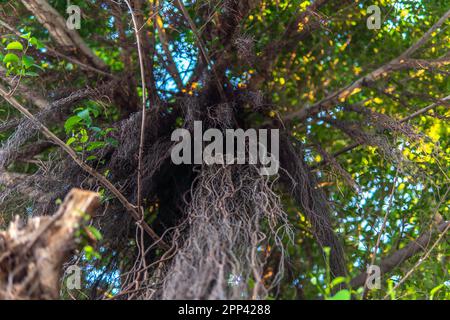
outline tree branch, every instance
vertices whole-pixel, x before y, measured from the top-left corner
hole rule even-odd
[[[450,99],[450,95],[441,99],[437,102],[431,104],[399,120],[398,123],[403,123],[408,121],[431,110],[440,105],[447,104]],[[331,157],[335,158],[343,154],[352,150],[361,145],[362,145],[362,142],[355,142],[336,152]],[[325,159],[318,164],[312,167],[312,169],[315,169],[328,163],[328,160]]]
[[[176,83],[178,89],[180,90],[184,87],[176,65],[171,52],[169,48],[168,39],[163,25],[163,21],[160,15],[158,10],[159,9],[155,9],[154,22],[158,31],[158,35],[166,57],[167,70]],[[156,8],[159,8],[159,0],[154,0],[154,4]]]
[[[43,110],[47,105],[48,107],[49,103],[45,98],[38,94],[29,90],[29,88],[22,83],[17,83],[13,78],[9,77],[6,76],[6,69],[2,66],[0,66],[0,78],[6,82],[9,86],[13,87],[17,86],[17,88],[21,95],[22,95],[29,101],[34,104],[37,108]]]
[[[101,69],[106,69],[107,67],[103,61],[93,53],[76,31],[70,30],[66,27],[66,23],[63,17],[45,0],[21,0],[24,5],[38,20],[49,32],[55,41],[67,51],[78,50],[94,67]]]
[[[283,116],[283,121],[289,121],[295,119],[301,121],[320,112],[320,111],[327,110],[335,106],[338,102],[342,102],[354,93],[356,89],[360,88],[390,74],[391,72],[413,67],[418,65],[410,62],[415,60],[407,60],[407,58],[421,46],[425,43],[431,33],[446,21],[450,14],[450,9],[436,24],[432,26],[422,38],[399,56],[386,64],[358,79],[351,84],[334,92],[313,105],[305,107],[299,110]]]
[[[403,248],[390,254],[387,258],[383,259],[379,264],[380,269],[382,274],[385,274],[391,271],[416,254],[424,250],[428,246],[431,241],[432,237],[437,233],[441,234],[445,231],[448,231],[448,226],[450,226],[450,221],[446,221],[441,223],[436,227],[432,230],[429,231],[422,234],[418,239],[411,242]],[[359,287],[364,285],[367,276],[367,272],[363,270],[359,275],[352,279],[350,283],[351,287],[355,289]]]

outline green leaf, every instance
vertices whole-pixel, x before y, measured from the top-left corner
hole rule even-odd
[[[104,131],[107,133],[115,131],[119,131],[118,130],[117,128],[108,128]]]
[[[85,109],[85,107],[78,107],[74,109],[73,112],[75,113],[81,111]]]
[[[80,131],[81,135],[80,142],[83,143],[87,142],[89,138],[89,136],[86,130],[87,129],[81,129]]]
[[[441,284],[433,288],[430,292],[430,300],[434,300],[433,299],[435,295],[444,285],[445,284]]]
[[[90,245],[86,245],[83,249],[85,256],[87,260],[92,260],[94,258],[100,258],[100,254],[91,246]]]
[[[102,235],[98,229],[92,226],[87,226],[87,228],[92,235],[93,235],[96,240],[98,240],[98,241],[103,239]]]
[[[101,111],[98,106],[95,105],[89,108],[90,112],[91,111],[95,118],[99,116],[101,112]]]
[[[350,300],[351,298],[351,294],[349,290],[344,289],[337,292],[333,297],[329,298],[326,299],[328,300]]]
[[[332,288],[341,283],[346,282],[346,278],[344,277],[335,277],[337,278],[333,279],[330,285],[331,289]]]
[[[76,115],[85,121],[87,126],[89,127],[92,123],[92,119],[91,118],[89,109],[84,109],[76,114]]]
[[[97,156],[93,155],[91,155],[87,157],[86,160],[87,161],[89,161],[97,159]]]
[[[113,138],[109,137],[108,137],[105,139],[107,143],[114,147],[118,147],[119,144],[117,140]]]
[[[43,71],[45,71],[45,69],[39,65],[35,64],[33,64],[33,66]]]
[[[20,36],[21,38],[29,40],[31,36],[31,32],[27,32],[29,33],[23,34]]]
[[[6,48],[8,50],[16,50],[23,51],[23,46],[20,42],[16,41],[9,43]]]
[[[8,55],[7,53],[3,59],[3,61],[6,65],[6,63],[19,63],[19,58],[16,54],[10,53],[8,53]]]
[[[65,123],[64,126],[66,132],[70,132],[76,125],[82,121],[82,118],[81,118],[77,116],[73,116],[69,118],[68,118]]]
[[[87,254],[91,254],[94,250],[92,246],[88,245],[87,244],[84,248],[84,252]]]
[[[97,141],[93,142],[89,143],[89,144],[86,149],[88,151],[90,151],[101,148],[105,146],[105,142],[101,141]]]
[[[75,137],[72,137],[68,139],[66,143],[68,146],[69,146],[77,140]]]
[[[35,62],[33,57],[24,55],[22,58],[22,62],[23,64],[26,68],[30,68]]]
[[[41,49],[45,47],[39,40],[34,37],[31,37],[29,41],[31,45],[39,49]]]
[[[37,77],[40,75],[35,72],[31,71],[28,71],[26,72],[25,73],[26,76]]]

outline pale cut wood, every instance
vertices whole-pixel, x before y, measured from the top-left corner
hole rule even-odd
[[[71,255],[76,246],[76,239],[75,234],[83,222],[86,215],[92,215],[100,203],[99,193],[78,189],[72,189],[68,194],[56,213],[52,216],[31,217],[25,225],[17,216],[6,231],[0,231],[0,299],[59,299],[60,281],[64,264]]]

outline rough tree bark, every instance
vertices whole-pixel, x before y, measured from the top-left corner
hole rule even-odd
[[[100,69],[105,69],[106,65],[100,58],[95,55],[76,31],[67,28],[64,18],[45,0],[27,0],[22,2],[27,9],[36,16],[36,17],[49,32],[56,42],[67,51],[70,52],[79,51],[86,59],[90,63]]]
[[[92,214],[99,205],[99,195],[94,192],[77,189],[72,189],[54,216],[33,217],[25,224],[17,218],[12,222],[7,230],[0,232],[0,299],[59,299],[59,294],[61,273],[63,264],[69,257],[75,246],[76,242],[74,236],[84,218],[85,214]]]

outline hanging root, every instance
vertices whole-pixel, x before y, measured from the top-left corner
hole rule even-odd
[[[180,240],[179,249],[166,273],[161,294],[162,299],[264,299],[281,278],[283,271],[284,250],[281,239],[286,235],[291,237],[286,215],[281,206],[279,197],[272,191],[271,184],[267,178],[259,175],[258,169],[254,166],[219,166],[203,166],[191,190],[191,200],[187,209],[187,228],[185,235]],[[279,265],[270,282],[264,278],[264,268],[268,257],[273,250],[279,250],[280,254]]]
[[[36,134],[38,128],[29,120],[25,119],[18,126],[15,132],[4,142],[0,148],[0,168],[4,168],[8,166],[11,162],[15,160],[16,155],[19,154],[20,149],[23,144]]]
[[[327,152],[318,144],[315,147],[319,153],[324,159],[326,163],[330,164],[332,168],[336,171],[338,175],[342,177],[346,184],[351,187],[357,192],[360,192],[360,188],[359,186],[351,176],[340,164],[335,157]]]
[[[363,107],[359,105],[346,105],[345,109],[356,112],[364,116],[362,122],[368,125],[373,125],[376,129],[381,130],[386,130],[397,133],[402,135],[411,141],[416,141],[420,140],[425,137],[417,131],[414,127],[407,123],[403,123],[385,114],[374,111],[368,108]]]
[[[324,120],[342,131],[355,142],[366,145],[377,147],[380,154],[386,160],[405,168],[410,166],[410,161],[406,158],[404,156],[400,149],[395,146],[390,140],[388,136],[374,132],[368,132],[361,127],[359,123],[353,121],[341,120],[328,118]],[[397,131],[392,129],[393,133]]]
[[[285,174],[284,179],[288,190],[292,190],[292,194],[302,211],[310,222],[312,226],[312,231],[320,246],[330,248],[330,269],[334,277],[346,275],[345,259],[342,246],[337,237],[333,229],[330,214],[330,208],[325,195],[321,189],[316,188],[317,183],[303,159],[302,154],[302,150],[296,150],[288,137],[284,135],[280,137],[280,162]]]

